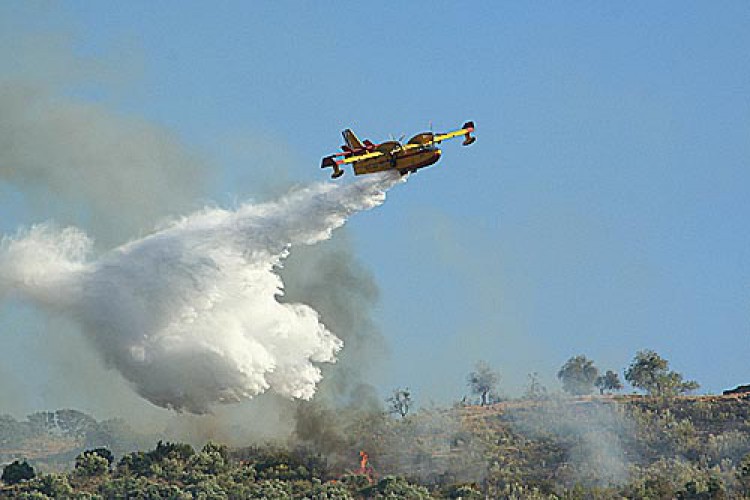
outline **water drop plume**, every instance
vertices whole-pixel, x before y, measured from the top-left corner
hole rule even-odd
[[[277,301],[283,293],[283,283],[277,271],[294,245],[311,245],[326,239],[355,212],[370,209],[384,202],[386,191],[401,180],[398,175],[382,174],[344,185],[324,183],[297,189],[275,201],[261,204],[246,203],[233,210],[210,208],[171,222],[152,234],[92,258],[92,240],[78,228],[57,228],[51,224],[38,225],[4,238],[0,247],[0,296],[22,297],[49,311],[65,315],[78,323],[109,366],[118,370],[140,395],[159,406],[196,413],[207,413],[213,404],[241,401],[269,390],[288,398],[311,399],[322,376],[318,363],[333,363],[343,342],[321,323],[318,313],[306,304]]]

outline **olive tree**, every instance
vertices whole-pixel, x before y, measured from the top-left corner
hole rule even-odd
[[[594,384],[598,376],[598,369],[594,366],[593,362],[583,355],[572,357],[562,366],[557,375],[563,385],[563,389],[567,392],[573,395],[580,395],[591,394],[593,391]]]
[[[615,372],[609,369],[605,374],[598,377],[595,382],[595,386],[599,389],[601,395],[607,392],[618,391],[623,389],[623,385],[620,380],[619,375]]]
[[[632,386],[645,391],[650,395],[661,396],[674,396],[694,390],[701,386],[695,381],[690,380],[685,381],[682,375],[669,369],[669,362],[651,350],[642,350],[637,353],[630,365],[624,372],[625,378]]]
[[[75,460],[75,469],[77,474],[90,477],[102,475],[109,471],[114,458],[111,452],[105,448],[100,448],[93,450],[87,450],[78,455]]]
[[[21,481],[33,479],[36,475],[33,467],[25,461],[16,460],[4,467],[1,479],[7,484],[15,484]]]
[[[500,379],[499,374],[492,370],[487,363],[483,361],[479,361],[475,366],[475,370],[469,373],[467,378],[467,382],[472,393],[480,396],[482,406],[488,404],[490,396],[495,393]]]
[[[404,389],[396,388],[391,396],[387,398],[388,408],[389,413],[400,415],[403,419],[408,414],[411,408],[412,404],[411,392],[408,387]]]

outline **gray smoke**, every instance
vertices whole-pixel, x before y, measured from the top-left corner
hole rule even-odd
[[[628,478],[628,464],[630,460],[627,455],[625,443],[634,432],[633,425],[622,407],[614,403],[604,403],[594,399],[586,401],[572,401],[563,397],[551,397],[523,407],[507,409],[507,417],[510,421],[514,431],[531,439],[539,440],[552,439],[562,445],[566,455],[565,462],[561,468],[562,480],[568,479],[571,487],[575,483],[604,486],[611,484],[623,484]]]
[[[124,241],[133,236],[151,229],[155,221],[166,214],[183,212],[195,206],[198,195],[208,180],[207,169],[191,152],[166,130],[139,120],[115,114],[102,106],[52,94],[47,90],[31,84],[0,82],[0,180],[22,192],[26,201],[41,212],[53,208],[58,223],[83,222],[83,227],[105,245]]]
[[[364,387],[388,352],[385,341],[371,316],[374,307],[378,300],[379,291],[371,274],[357,261],[351,244],[345,236],[313,246],[301,248],[289,257],[280,273],[287,286],[287,292],[283,301],[304,302],[318,311],[323,322],[342,339],[347,348],[340,353],[336,366],[323,367],[325,375],[318,395],[345,405],[354,402],[360,406],[364,404],[379,406],[379,401],[364,402],[372,397],[374,391]]]

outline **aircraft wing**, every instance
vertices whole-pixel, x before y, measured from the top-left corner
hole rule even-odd
[[[450,132],[443,134],[435,134],[433,142],[439,143],[445,140],[464,135],[465,139],[462,145],[468,145],[474,142],[477,139],[469,134],[475,130],[474,123],[470,121],[465,123],[461,129]]]
[[[357,161],[379,157],[379,156],[383,156],[384,152],[375,151],[369,152],[344,158],[345,159],[337,161],[337,163],[342,164],[346,164],[353,163]]]
[[[418,149],[423,147],[426,145],[419,143],[408,143],[400,146],[399,149],[401,151],[408,151],[414,149]]]

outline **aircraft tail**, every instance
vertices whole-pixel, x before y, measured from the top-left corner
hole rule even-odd
[[[351,129],[347,129],[342,132],[342,134],[345,142],[348,147],[352,150],[359,150],[364,148],[362,143],[356,136]]]

